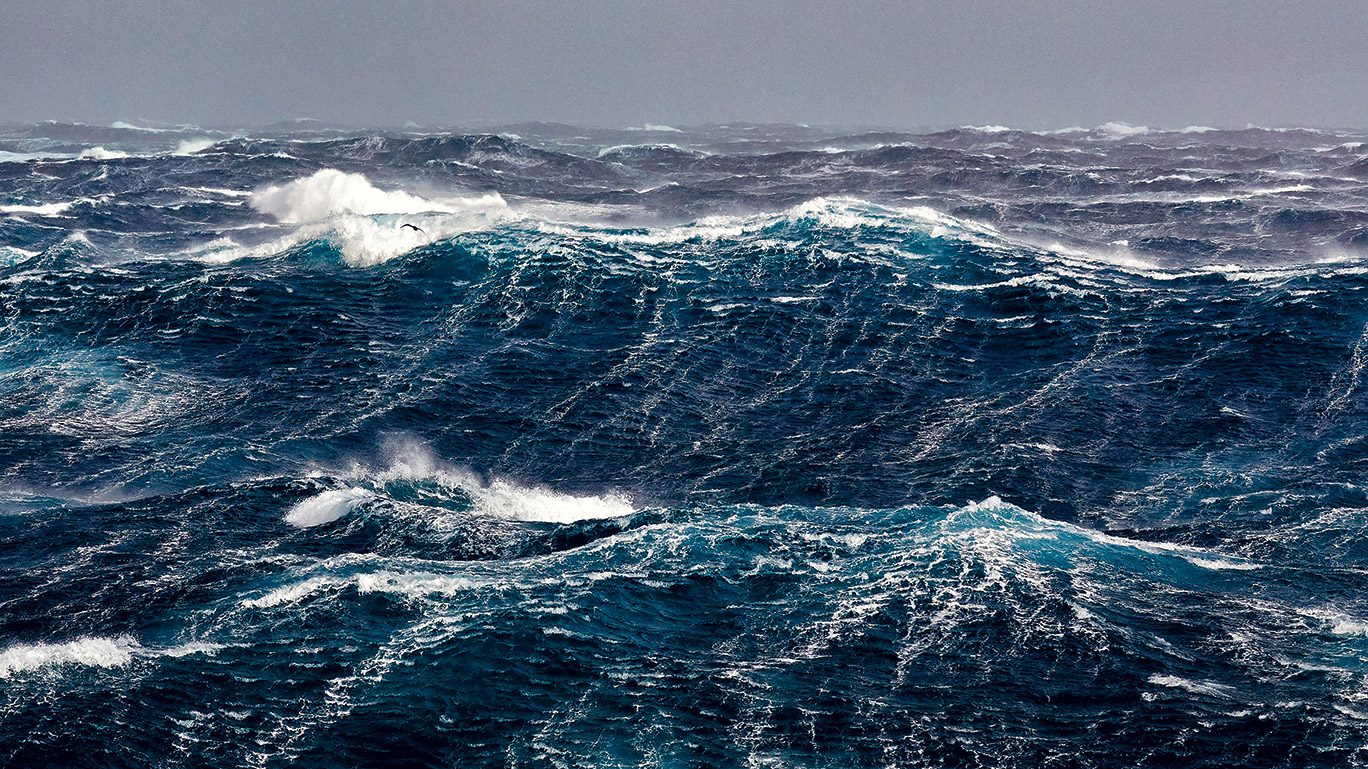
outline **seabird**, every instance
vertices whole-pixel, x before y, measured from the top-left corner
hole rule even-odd
[[[410,228],[420,233],[424,233],[424,231],[420,228],[415,225],[408,223],[402,223],[401,226],[401,230],[404,228]]]

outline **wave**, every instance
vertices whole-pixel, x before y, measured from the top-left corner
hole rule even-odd
[[[362,215],[416,213],[454,213],[454,208],[401,191],[382,190],[375,187],[362,175],[345,173],[334,169],[323,169],[308,177],[254,191],[248,200],[252,207],[287,223],[319,222],[337,214],[357,214]]]
[[[300,528],[306,528],[332,522],[346,515],[359,506],[374,497],[373,493],[359,487],[326,491],[297,503],[286,515],[284,519],[287,523]]]
[[[15,674],[53,665],[72,664],[99,667],[117,667],[129,664],[132,660],[135,652],[141,651],[142,647],[128,635],[115,638],[89,637],[58,644],[41,643],[12,646],[0,653],[0,678],[8,678]]]
[[[1195,681],[1172,675],[1153,674],[1147,679],[1150,683],[1171,688],[1181,689],[1190,693],[1227,700],[1235,699],[1238,693],[1234,687],[1209,681]]]
[[[527,124],[510,137],[275,128],[229,133],[70,126],[0,127],[0,152],[66,157],[0,164],[0,510],[1,740],[14,765],[119,764],[131,744],[152,764],[382,763],[381,749],[431,764],[544,763],[572,755],[607,764],[913,765],[935,755],[950,763],[1259,766],[1271,756],[1350,766],[1358,755],[1368,610],[1360,584],[1368,553],[1364,292],[1368,284],[1365,134],[1145,130],[1119,124],[1059,135],[979,127],[915,134],[777,126],[709,126],[659,134]],[[127,159],[76,159],[96,146]]]
[[[216,261],[279,254],[300,243],[318,239],[334,242],[347,262],[356,266],[374,266],[430,243],[514,218],[510,208],[499,194],[431,199],[398,190],[385,190],[375,187],[365,176],[325,168],[308,177],[258,189],[248,197],[251,208],[274,217],[282,223],[303,225],[290,234],[263,245],[245,248],[230,241],[220,241],[195,250],[194,254]]]
[[[586,222],[556,215],[557,209],[546,210],[541,218],[530,223],[543,232],[606,243],[659,246],[701,242],[728,241],[760,246],[781,244],[792,237],[806,238],[816,229],[857,231],[887,229],[905,233],[922,234],[934,239],[955,239],[978,244],[1005,244],[1002,234],[991,225],[952,216],[926,206],[894,207],[852,197],[816,197],[776,213],[710,216],[680,225],[628,228],[605,226],[600,222]],[[573,210],[560,206],[559,211]]]
[[[1106,122],[1094,130],[1106,138],[1117,140],[1122,139],[1127,139],[1146,135],[1152,132],[1148,126],[1135,126],[1120,122]]]
[[[1249,571],[1263,568],[1262,564],[1202,548],[1162,542],[1150,542],[1111,535],[1073,524],[1047,519],[1037,514],[1007,503],[997,497],[990,497],[980,502],[970,504],[952,513],[947,520],[947,526],[958,528],[968,525],[975,529],[986,524],[994,528],[1002,528],[1021,538],[1030,538],[1044,536],[1100,546],[1111,553],[1108,560],[1116,560],[1117,556],[1129,556],[1132,551],[1162,558],[1176,558],[1208,571]],[[1080,549],[1068,548],[1069,557],[1078,557]]]
[[[89,636],[62,643],[17,644],[0,651],[0,679],[9,679],[16,675],[46,668],[74,665],[107,668],[125,667],[138,658],[169,657],[177,658],[195,654],[213,654],[223,647],[216,644],[196,642],[174,647],[158,649],[145,647],[131,636],[125,635],[116,637]]]
[[[209,148],[213,146],[221,140],[213,138],[196,138],[194,139],[187,139],[180,141],[172,152],[172,154],[179,155],[191,155]]]
[[[427,446],[417,441],[397,441],[387,445],[388,465],[381,468],[356,465],[340,475],[344,480],[361,485],[324,491],[298,503],[284,516],[287,523],[302,528],[333,522],[371,501],[419,501],[428,510],[440,515],[449,511],[450,506],[467,507],[477,514],[514,521],[564,523],[629,516],[637,512],[627,496],[614,492],[595,495],[581,495],[559,492],[544,486],[522,484],[503,478],[484,479],[472,471],[452,465],[439,457]],[[425,485],[431,491],[415,490],[413,484]]]
[[[66,201],[46,204],[22,204],[0,205],[0,213],[11,214],[32,214],[40,216],[55,216],[64,213],[79,201]]]
[[[423,198],[408,192],[377,189],[364,176],[326,169],[304,178],[258,190],[250,195],[250,206],[286,224],[304,225],[284,238],[248,249],[222,244],[211,245],[196,252],[220,260],[282,253],[297,244],[318,238],[335,242],[347,262],[356,266],[374,266],[438,240],[480,229],[520,222],[552,234],[588,236],[603,242],[660,245],[697,240],[734,240],[770,234],[766,231],[780,224],[851,230],[882,227],[916,228],[933,238],[957,237],[973,242],[1003,237],[993,226],[944,214],[926,206],[890,207],[851,197],[815,197],[782,213],[707,217],[682,225],[625,229],[565,216],[585,208],[572,205],[542,206],[536,219],[529,218],[533,209],[514,210],[497,193],[474,197]]]
[[[24,402],[41,403],[20,413],[0,413],[0,428],[18,432],[34,432],[77,438],[92,447],[106,440],[128,440],[137,436],[172,428],[180,423],[207,414],[206,404],[229,395],[207,382],[138,362],[101,359],[86,353],[67,350],[0,373],[0,395]]]
[[[290,608],[325,593],[339,599],[344,590],[355,590],[353,595],[390,594],[412,599],[448,599],[481,590],[510,588],[516,586],[514,582],[419,570],[404,571],[393,568],[383,568],[351,574],[344,573],[358,565],[353,558],[343,558],[319,563],[314,569],[325,574],[275,588],[259,597],[242,601],[242,607],[250,609],[271,609]]]
[[[78,153],[77,159],[107,160],[128,158],[130,153],[118,150],[109,150],[102,146],[96,146]]]

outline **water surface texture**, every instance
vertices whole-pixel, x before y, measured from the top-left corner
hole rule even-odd
[[[1154,131],[1122,125],[1049,133],[973,128],[918,134],[743,125],[604,131],[538,124],[477,133],[357,132],[304,123],[242,132],[48,124],[0,128],[0,766],[183,767],[1342,767],[1368,763],[1368,392],[1368,135],[1300,130]]]

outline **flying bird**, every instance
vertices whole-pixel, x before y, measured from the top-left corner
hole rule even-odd
[[[408,223],[403,223],[399,229],[410,228],[420,233],[424,233],[424,230],[415,225]]]

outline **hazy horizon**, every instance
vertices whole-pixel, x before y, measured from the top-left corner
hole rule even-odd
[[[199,123],[153,120],[136,117],[116,119],[108,122],[50,118],[30,121],[0,120],[0,126],[19,128],[46,125],[66,125],[119,130],[192,133],[198,131],[228,134],[245,130],[286,129],[296,125],[302,132],[311,130],[347,132],[383,131],[422,133],[439,133],[468,130],[476,132],[525,126],[562,127],[594,131],[667,134],[714,128],[761,126],[808,128],[824,132],[876,133],[880,132],[918,134],[960,129],[993,132],[1017,131],[1040,134],[1062,134],[1104,131],[1113,128],[1172,133],[1198,133],[1212,131],[1268,130],[1276,131],[1301,130],[1358,133],[1368,128],[1350,125],[1316,125],[1291,123],[1262,125],[1251,123],[1240,125],[1168,125],[1107,121],[1093,125],[1047,126],[953,123],[916,125],[726,120],[693,123],[678,121],[672,125],[650,121],[637,125],[613,125],[578,123],[550,120],[477,120],[424,124],[408,121],[403,123],[330,121],[305,116],[253,122],[223,123]]]
[[[1354,128],[1368,126],[1368,107],[1359,85],[1368,75],[1368,51],[1360,42],[1368,24],[1368,5],[1337,0],[1296,4],[1257,0],[1230,7],[1159,0],[1081,5],[1063,0],[980,1],[946,5],[924,2],[865,2],[847,6],[763,0],[735,9],[715,0],[666,4],[616,0],[569,6],[543,0],[511,0],[496,6],[417,0],[381,5],[311,0],[281,6],[239,1],[189,9],[164,0],[122,0],[94,5],[66,0],[37,4],[0,0],[9,23],[0,30],[0,122],[164,123],[248,127],[304,118],[357,127],[454,126],[547,122],[589,127],[672,126],[746,122],[904,129],[994,124],[1036,131],[1115,122],[1176,130],[1187,126]]]

